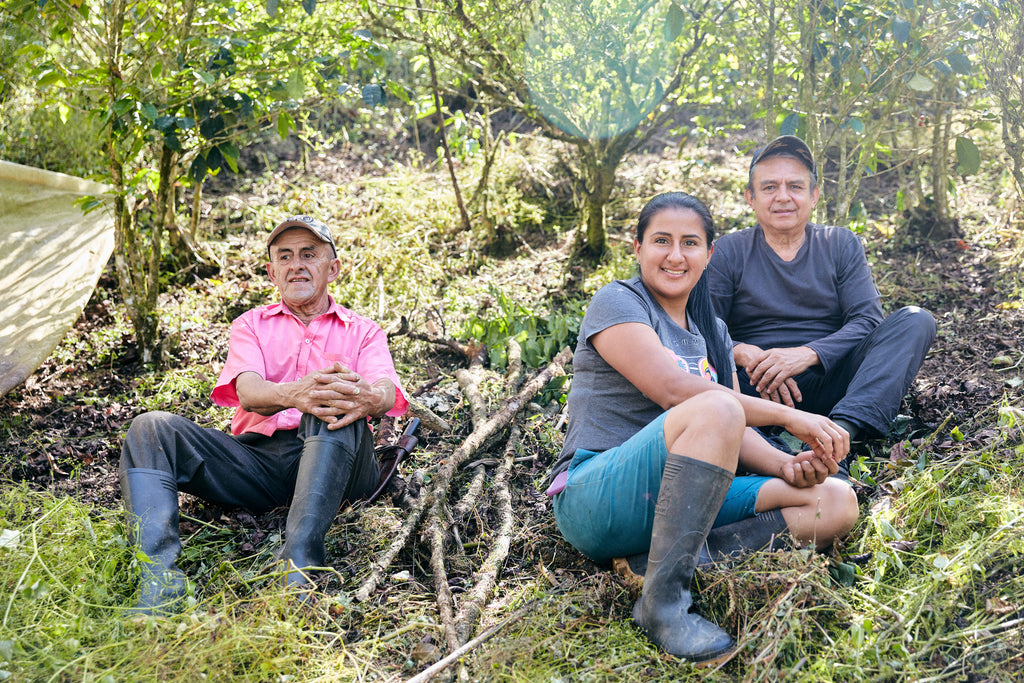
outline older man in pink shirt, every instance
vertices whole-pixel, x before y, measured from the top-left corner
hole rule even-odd
[[[175,564],[179,551],[177,491],[184,491],[214,503],[262,511],[290,503],[282,556],[285,583],[309,589],[312,581],[303,569],[325,565],[324,537],[341,503],[373,493],[379,474],[367,419],[386,415],[401,416],[408,407],[382,330],[376,323],[338,305],[328,293],[328,284],[338,277],[340,266],[330,229],[310,216],[294,216],[277,225],[268,237],[268,276],[280,293],[281,301],[242,313],[232,324],[227,361],[210,398],[217,404],[236,408],[230,434],[199,426],[184,417],[156,410],[133,419],[122,449],[120,480],[133,538],[149,560],[142,568],[139,596],[131,612],[139,614],[166,614],[178,608],[185,594],[185,576]]]

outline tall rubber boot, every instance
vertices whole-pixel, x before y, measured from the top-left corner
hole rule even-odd
[[[180,551],[178,495],[176,482],[172,474],[156,469],[132,468],[120,472],[119,478],[128,518],[129,541],[138,546],[149,560],[142,565],[138,599],[128,613],[136,615],[169,615],[179,611],[185,594],[185,574],[175,565]]]
[[[740,557],[764,549],[776,550],[792,548],[792,543],[788,531],[788,526],[780,509],[774,509],[733,523],[712,529],[708,534],[706,543],[707,553],[713,562]]]
[[[711,529],[699,551],[697,567],[706,566],[729,559],[736,559],[760,550],[783,550],[793,547],[792,538],[787,534],[788,528],[779,508],[739,521]],[[637,582],[647,573],[648,553],[639,553],[623,558],[613,558],[613,568],[617,573]]]
[[[666,462],[655,512],[648,564],[641,596],[634,606],[633,613],[634,620],[654,643],[669,653],[696,662],[707,662],[721,658],[730,653],[735,642],[724,630],[692,611],[691,587],[701,548],[725,498],[733,477],[731,472],[717,466],[670,452]]]
[[[334,440],[310,436],[306,441],[298,470],[293,498],[287,517],[285,543],[280,558],[285,564],[285,572],[282,581],[283,585],[310,588],[313,582],[303,569],[323,566],[326,554],[324,539],[327,531],[332,523],[344,498],[358,456]]]

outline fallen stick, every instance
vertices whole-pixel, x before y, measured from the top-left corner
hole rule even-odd
[[[471,467],[475,469],[472,479],[463,497],[455,507],[453,511],[453,517],[459,522],[463,522],[474,508],[483,490],[484,484],[486,477],[486,470],[482,465],[483,461],[477,461],[468,465],[467,468]]]
[[[444,513],[444,496],[435,498],[431,511],[426,535],[429,540],[431,551],[430,567],[433,573],[433,579],[440,620],[444,628],[445,638],[450,651],[456,649],[459,645],[454,624],[454,602],[448,582],[447,570],[445,564],[444,539],[444,530],[440,518]]]
[[[514,464],[516,448],[520,438],[520,430],[518,425],[513,425],[504,453],[504,459],[494,479],[492,490],[499,509],[500,520],[498,532],[491,544],[490,552],[475,574],[474,585],[468,597],[463,600],[455,620],[456,636],[459,644],[465,643],[469,638],[475,625],[483,611],[483,607],[489,599],[497,580],[497,576],[509,552],[513,527],[512,498],[509,488],[509,481]]]
[[[398,533],[385,553],[374,563],[370,574],[363,582],[355,595],[355,600],[361,602],[366,600],[376,589],[384,572],[389,568],[394,559],[403,548],[426,508],[426,503],[429,496],[425,487],[419,491],[414,504]]]
[[[485,402],[479,388],[481,377],[481,366],[474,366],[468,370],[459,368],[456,372],[456,378],[469,404],[472,426],[474,430],[480,428],[487,418]]]
[[[443,523],[445,506],[452,479],[462,463],[466,461],[490,438],[508,425],[525,405],[558,373],[562,372],[565,364],[572,356],[572,351],[567,347],[560,352],[545,369],[540,372],[521,389],[516,396],[508,400],[502,408],[471,433],[453,454],[444,461],[432,481],[429,497],[431,498],[428,532],[432,548],[432,565],[435,570],[434,582],[439,612],[445,627],[446,639],[451,648],[459,647],[453,620],[454,606],[444,567],[444,544]]]
[[[407,680],[406,683],[425,683],[448,667],[470,651],[493,636],[509,624],[520,619],[538,602],[534,600],[526,604],[504,620],[462,645],[440,660],[415,676]]]
[[[522,381],[523,368],[522,353],[521,345],[516,341],[514,337],[510,337],[507,346],[507,360],[506,383],[517,391]]]
[[[437,415],[418,400],[412,397],[408,397],[409,407],[409,413],[413,416],[420,418],[422,426],[427,429],[436,433],[444,434],[450,431],[450,425],[442,418]]]

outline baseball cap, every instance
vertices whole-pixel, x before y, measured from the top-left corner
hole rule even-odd
[[[306,229],[313,233],[319,240],[330,245],[332,249],[332,254],[336,257],[336,250],[331,232],[327,225],[320,221],[308,215],[295,215],[287,218],[276,226],[267,238],[267,247],[269,256],[270,247],[271,243],[284,231],[290,228],[297,227]]]
[[[802,161],[809,170],[814,180],[818,179],[816,165],[811,150],[803,140],[793,135],[784,135],[775,138],[762,148],[755,150],[751,161],[749,173],[752,179],[753,168],[759,162],[768,157],[782,155],[790,155]]]

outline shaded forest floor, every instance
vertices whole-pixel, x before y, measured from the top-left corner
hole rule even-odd
[[[333,291],[339,300],[374,318],[393,332],[392,345],[407,391],[447,420],[451,428],[446,434],[423,430],[420,447],[391,498],[370,509],[344,509],[329,537],[329,559],[338,572],[322,581],[326,592],[348,608],[346,595],[367,573],[367,559],[379,554],[414,498],[417,489],[471,432],[470,407],[454,375],[469,362],[440,341],[459,337],[467,319],[500,320],[505,314],[502,293],[539,318],[558,311],[573,294],[561,290],[572,233],[522,230],[513,253],[499,259],[476,250],[465,235],[410,226],[407,231],[436,257],[445,274],[428,273],[410,295],[392,294],[391,287],[414,287],[409,282],[382,282],[389,294],[378,293],[373,250],[388,248],[369,236],[382,191],[364,178],[406,183],[410,169],[384,171],[368,161],[373,153],[361,148],[342,156],[313,157],[307,166],[282,161],[275,172],[248,179],[218,179],[207,192],[204,222],[213,264],[202,276],[188,270],[170,278],[162,302],[168,364],[157,373],[140,365],[109,268],[68,338],[26,383],[0,399],[4,436],[0,454],[0,479],[29,490],[71,497],[92,509],[117,511],[121,503],[116,471],[122,438],[132,417],[148,409],[172,410],[211,426],[226,427],[229,412],[209,407],[208,394],[223,361],[230,319],[271,295],[260,264],[262,237],[277,218],[310,201],[342,224],[341,251],[349,238],[348,218],[356,226],[345,265],[372,282],[347,291],[344,276]],[[960,215],[964,238],[940,242],[864,235],[887,310],[914,303],[929,309],[938,320],[939,335],[909,395],[896,431],[885,439],[856,445],[865,468],[856,486],[866,514],[893,491],[902,467],[926,445],[927,460],[958,458],[998,437],[1000,405],[1021,407],[1024,354],[1024,286],[1018,273],[1024,241],[1018,225],[997,225],[982,193],[965,193]],[[492,610],[499,614],[514,585],[542,579],[564,590],[586,585],[592,611],[557,617],[568,632],[595,614],[627,622],[629,584],[600,571],[561,541],[551,519],[549,503],[535,488],[556,454],[564,421],[557,387],[524,409],[510,489],[516,525]],[[255,515],[243,510],[223,510],[183,495],[184,568],[196,583],[197,599],[224,584],[218,558],[266,569],[283,530],[283,511]],[[403,551],[370,604],[391,614],[338,617],[347,645],[372,637],[370,621],[400,632],[405,612],[392,601],[432,602],[427,539]],[[450,560],[448,584],[454,594],[469,590],[474,567],[498,528],[498,505],[486,497],[448,522],[457,541]],[[374,666],[381,671],[413,673],[445,650],[440,637],[413,633],[387,642]],[[624,193],[643,195],[691,181],[663,177],[678,162],[669,156],[649,155],[622,169]],[[635,201],[625,199],[613,206],[611,264],[594,277],[622,276]],[[507,433],[484,444],[473,465],[459,471],[456,489],[469,489],[476,474],[493,469],[507,443]],[[497,412],[513,390],[493,367],[481,380],[487,412]],[[745,225],[746,209],[736,198],[710,197],[723,225]],[[509,666],[525,646],[512,641],[476,667]],[[838,557],[864,562],[856,535]],[[324,197],[324,186],[349,192],[348,205]],[[746,619],[727,609],[723,622],[744,629]],[[599,284],[589,280],[574,295],[581,301]],[[412,334],[398,328],[401,316],[409,318]],[[743,158],[722,173],[742,171]],[[710,189],[716,181],[712,176],[696,182]],[[640,677],[669,676],[662,668]]]

